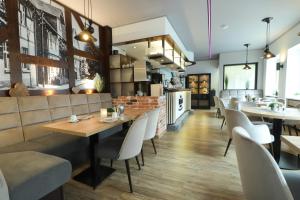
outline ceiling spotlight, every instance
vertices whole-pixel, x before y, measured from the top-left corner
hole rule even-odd
[[[221,27],[220,28],[223,30],[226,30],[230,27],[228,25],[224,24],[223,24],[219,26]]]

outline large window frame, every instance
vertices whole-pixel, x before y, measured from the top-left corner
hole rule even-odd
[[[230,90],[230,88],[225,89],[225,74],[226,68],[228,69],[229,67],[240,66],[244,65],[244,67],[246,63],[237,63],[235,64],[227,64],[223,65],[223,90]],[[248,65],[254,65],[255,69],[255,77],[254,84],[255,82],[254,89],[248,89],[251,90],[257,90],[258,68],[258,62],[254,62],[252,63],[248,63]],[[246,89],[247,88],[234,88],[238,90]],[[247,71],[246,69],[245,71]]]

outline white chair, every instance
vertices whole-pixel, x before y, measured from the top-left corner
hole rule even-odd
[[[218,118],[219,118],[221,114],[220,111],[220,104],[219,106],[220,102],[219,104],[219,98],[217,96],[213,96],[215,104],[215,108],[217,109],[216,116]]]
[[[267,150],[261,145],[253,140],[249,135],[246,130],[240,127],[233,128],[233,136],[235,144],[237,158],[241,181],[244,194],[247,200],[292,200],[294,199],[288,184],[285,179],[276,162]]]
[[[263,124],[255,125],[251,122],[245,114],[239,111],[230,109],[226,109],[225,112],[225,117],[227,125],[229,139],[224,155],[225,157],[232,141],[232,130],[236,127],[241,127],[245,129],[253,140],[260,144],[269,144],[271,152],[273,152],[272,142],[274,141],[274,136],[270,134],[270,131],[267,125]]]
[[[219,97],[220,112],[220,117],[223,118],[223,119],[221,126],[221,130],[226,122],[225,117],[225,107],[226,109],[224,101],[220,98]]]
[[[130,159],[135,157],[140,168],[139,162],[137,157],[140,153],[142,148],[144,137],[145,136],[148,117],[145,113],[139,117],[133,122],[128,131],[125,138],[121,138],[117,139],[118,138],[109,139],[99,143],[97,147],[97,157],[101,160],[102,158],[106,159],[117,160],[125,160],[126,167],[128,178],[130,189],[131,194],[133,191],[130,172],[129,161]]]
[[[157,154],[157,152],[154,141],[154,136],[155,138],[158,122],[159,118],[159,114],[160,110],[159,108],[152,110],[146,113],[148,117],[148,119],[144,141],[152,140],[151,141],[154,149],[154,153]],[[142,164],[144,167],[144,158],[143,147],[141,151],[142,160]]]

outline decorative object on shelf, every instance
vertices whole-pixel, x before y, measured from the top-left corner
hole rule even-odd
[[[80,87],[78,86],[74,86],[76,87],[72,87],[72,91],[74,94],[78,94],[80,91]]]
[[[93,23],[92,18],[92,0],[87,0],[87,9],[88,13],[87,18],[89,18],[88,23],[88,25],[86,21],[85,22],[85,27],[80,33],[75,36],[75,39],[82,42],[95,42],[98,40],[92,35],[94,32],[94,28],[92,27]],[[86,18],[86,10],[85,8],[86,4],[86,0],[84,0],[84,15]]]
[[[229,88],[228,87],[228,85],[229,79],[228,81],[228,76],[226,76],[224,81],[225,85],[225,89]]]
[[[28,96],[30,95],[27,87],[22,83],[17,83],[9,90],[9,94],[11,97],[15,97]]]
[[[269,59],[275,57],[275,55],[271,52],[269,48],[270,38],[270,23],[273,18],[274,17],[268,17],[261,20],[267,24],[266,35],[266,45],[264,50],[264,54],[263,58],[265,59]]]
[[[248,52],[250,44],[248,43],[243,45],[246,47],[246,58],[245,67],[242,69],[247,70],[251,69],[251,68],[248,64]]]
[[[101,93],[104,87],[104,81],[102,77],[97,73],[96,74],[96,75],[94,79],[94,84],[97,91],[98,92],[100,93],[100,91]]]

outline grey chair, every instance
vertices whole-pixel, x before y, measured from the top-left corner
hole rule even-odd
[[[225,117],[227,125],[229,140],[225,151],[224,156],[225,157],[232,141],[232,130],[236,127],[241,127],[245,129],[253,140],[260,144],[269,144],[271,152],[273,152],[273,149],[272,142],[274,142],[274,136],[270,134],[270,131],[267,125],[263,124],[258,124],[260,125],[254,124],[252,123],[245,114],[240,111],[229,109],[225,109]]]
[[[219,102],[219,98],[217,96],[213,96],[214,101],[215,105],[216,110],[217,109],[216,116],[218,119],[221,115],[220,106],[219,104],[221,104]]]
[[[130,172],[129,160],[135,157],[140,169],[139,161],[137,156],[140,154],[142,147],[147,125],[148,117],[145,113],[139,117],[133,122],[128,131],[125,138],[114,138],[110,140],[109,139],[99,143],[97,147],[97,152],[96,152],[100,164],[102,157],[103,159],[118,160],[125,160],[125,162],[131,194],[133,190]]]
[[[240,127],[235,127],[233,130],[233,136],[235,144],[238,164],[242,186],[245,197],[249,200],[294,200],[293,196],[289,186],[287,182],[279,168],[276,162],[268,151],[261,145],[256,142],[252,139],[250,137],[246,130]]]
[[[158,123],[159,117],[160,108],[159,108],[152,110],[146,113],[148,117],[148,119],[144,141],[152,140],[151,141],[154,149],[154,153],[157,154],[157,151],[155,146],[154,137],[155,137]],[[144,167],[145,161],[144,163],[144,158],[143,147],[141,151],[142,160],[142,164]]]

